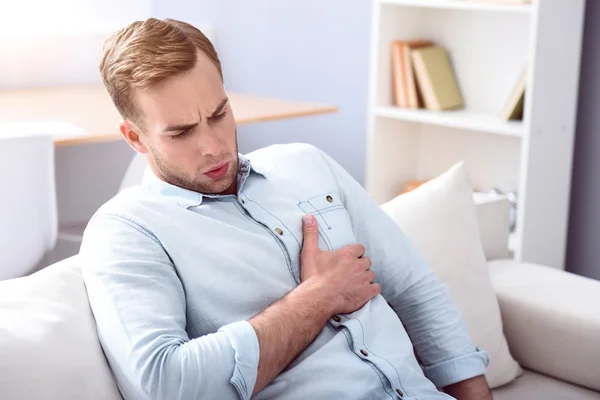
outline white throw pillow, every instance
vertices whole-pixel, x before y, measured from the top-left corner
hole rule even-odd
[[[122,400],[103,353],[96,334],[96,326],[90,309],[84,284],[76,258],[70,258],[27,277],[0,282],[0,399],[5,400]]]
[[[490,353],[490,363],[485,374],[489,384],[493,388],[508,383],[520,375],[521,370],[510,354],[502,328],[502,323],[498,302],[491,282],[487,265],[480,238],[476,211],[472,196],[473,191],[462,161],[442,175],[426,183],[413,191],[399,196],[382,206],[383,210],[395,220],[420,251],[440,280],[448,286],[453,299],[463,315],[474,344]]]

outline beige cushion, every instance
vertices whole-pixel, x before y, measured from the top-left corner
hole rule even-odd
[[[497,389],[493,390],[493,396],[494,400],[600,400],[600,393],[592,391],[549,377],[527,370],[521,376],[509,384]]]
[[[27,277],[0,282],[0,399],[5,400],[63,400],[67,399],[106,400],[122,400],[113,379],[97,338],[95,323],[89,306],[85,288],[76,259],[71,258]]]
[[[502,329],[502,323],[498,303],[490,279],[478,229],[478,223],[469,180],[462,162],[441,176],[428,182],[411,192],[399,196],[382,207],[400,226],[417,247],[441,280],[449,287],[452,297],[463,314],[474,344],[489,352],[491,359],[486,374],[490,386],[495,387],[508,383],[520,374],[520,368],[511,356]]]
[[[600,391],[600,281],[593,280],[547,267],[508,260],[490,261],[491,276],[499,298],[504,324],[505,333],[514,355],[524,367],[580,385]]]

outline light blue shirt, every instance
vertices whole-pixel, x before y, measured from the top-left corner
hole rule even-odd
[[[357,242],[364,244],[383,292],[356,312],[331,319],[316,338],[275,380],[253,398],[260,399],[407,399],[430,400],[451,398],[435,389],[483,374],[488,361],[487,353],[473,346],[459,310],[453,304],[448,292],[398,227],[343,168],[321,151],[305,144],[271,146],[240,158],[238,196],[205,195],[168,184],[147,170],[142,185],[123,191],[100,208],[86,229],[81,250],[83,273],[100,340],[124,399],[216,399],[250,399],[256,382],[259,348],[256,334],[248,320],[293,290],[300,283],[300,252],[302,244],[302,215],[312,213],[319,223],[319,247],[326,251]]]

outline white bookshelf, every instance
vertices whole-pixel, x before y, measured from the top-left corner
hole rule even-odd
[[[395,119],[402,121],[423,123],[431,125],[468,130],[475,132],[495,134],[519,137],[523,134],[524,126],[522,122],[518,121],[505,122],[500,120],[493,115],[482,113],[471,112],[467,110],[446,111],[442,112],[423,110],[425,109],[406,109],[390,106],[383,106],[375,108],[375,115],[379,117]]]
[[[585,0],[538,0],[529,5],[494,4],[467,0],[374,0],[373,7],[366,188],[380,204],[396,196],[406,180],[434,178],[460,160],[465,160],[475,190],[486,191],[493,188],[519,192],[519,207],[516,231],[510,240],[515,259],[564,268],[574,135]],[[392,97],[390,47],[392,40],[426,38],[444,46],[449,52],[465,102],[465,109],[447,112],[404,109],[393,106]],[[501,121],[497,116],[524,67],[529,69],[524,121]]]
[[[531,13],[533,7],[528,4],[517,7],[513,5],[509,5],[490,2],[488,3],[466,0],[381,0],[380,3],[405,6],[410,7],[410,6],[424,8],[450,9],[484,11],[520,13]]]

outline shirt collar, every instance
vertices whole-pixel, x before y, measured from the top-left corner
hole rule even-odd
[[[150,192],[166,197],[175,202],[182,207],[187,208],[198,206],[201,204],[204,197],[215,198],[221,198],[226,196],[220,195],[210,195],[197,192],[168,183],[158,178],[148,165],[145,170],[141,185],[142,188]],[[268,167],[260,163],[253,163],[243,155],[239,154],[238,183],[238,192],[241,188],[252,171],[265,178]]]

